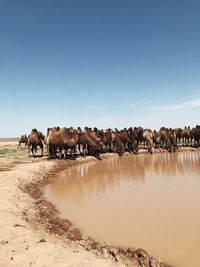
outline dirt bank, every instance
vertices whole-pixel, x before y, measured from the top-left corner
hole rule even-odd
[[[69,167],[75,164],[82,164],[90,160],[97,160],[91,157],[80,158],[76,161],[49,161],[45,158],[28,158],[26,149],[16,150],[16,143],[8,144],[4,144],[0,143],[0,223],[1,230],[0,243],[0,266],[11,266],[94,266],[149,266],[153,267],[158,266],[165,266],[158,260],[148,255],[148,253],[141,249],[125,249],[113,247],[105,244],[100,244],[85,236],[67,220],[60,219],[57,212],[54,207],[43,199],[40,189],[46,184],[51,182],[56,172]],[[104,158],[117,155],[106,154],[101,156]]]

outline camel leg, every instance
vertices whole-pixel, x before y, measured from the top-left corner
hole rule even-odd
[[[34,156],[34,149],[33,144],[31,148],[32,156]]]
[[[41,157],[43,157],[43,145],[40,146],[41,150]]]
[[[32,154],[34,158],[36,156],[37,148],[32,146]]]
[[[64,158],[67,159],[68,147],[67,147],[65,148],[64,149]]]
[[[47,158],[50,159],[50,156],[49,145],[47,145]]]

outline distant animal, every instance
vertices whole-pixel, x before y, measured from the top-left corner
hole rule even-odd
[[[153,132],[149,129],[143,129],[143,128],[139,126],[140,127],[134,127],[134,129],[131,129],[133,137],[134,137],[135,141],[137,144],[137,145],[135,150],[137,154],[138,149],[139,151],[139,146],[146,147],[147,147],[147,152],[148,150],[151,154],[153,151]]]
[[[151,153],[154,151],[152,150],[154,145],[153,140],[153,132],[149,129],[145,129],[147,130],[144,130],[143,134],[143,138],[147,145],[147,151],[149,151]]]
[[[101,131],[100,133],[102,137],[102,140],[105,152],[112,152],[112,131],[109,127],[109,129],[104,130],[106,131],[102,130]]]
[[[114,152],[116,152],[120,155],[118,156],[122,156],[125,151],[124,145],[123,144],[121,140],[120,133],[115,127],[115,131],[112,131],[111,137],[112,137],[113,148]]]
[[[21,144],[25,144],[25,149],[28,143],[28,138],[26,134],[24,135],[22,135],[19,140],[18,143],[18,149],[21,148]]]
[[[179,145],[180,147],[181,143],[183,129],[179,127],[180,128],[175,128],[174,131],[176,135],[176,141],[177,147]]]
[[[41,158],[43,155],[43,149],[44,135],[39,131],[36,130],[38,129],[32,129],[30,136],[28,138],[28,142],[29,158],[31,155],[31,151],[32,153],[32,154],[35,158],[37,151],[37,146],[39,146],[41,150]]]
[[[143,135],[144,131],[142,127],[138,126],[140,127],[134,127],[132,130],[132,134],[134,137],[137,143],[137,152],[139,149],[140,143],[144,141]]]
[[[192,139],[190,126],[186,127],[186,125],[182,132],[183,144],[185,146],[189,146],[191,143],[191,139]]]
[[[197,124],[195,128],[192,128],[191,133],[191,138],[193,138],[194,142],[194,146],[195,146],[199,147],[200,145],[200,126],[198,125]]]
[[[173,149],[173,144],[171,144],[170,135],[169,137],[168,131],[165,127],[161,127],[159,131],[158,132],[154,131],[153,136],[154,143],[156,148],[160,147],[160,148],[164,149],[164,148],[171,152],[172,152],[174,148]]]
[[[96,156],[98,159],[100,150],[103,146],[103,142],[102,142],[100,134],[98,133],[96,127],[93,132],[91,129],[92,128],[85,127],[84,131],[81,130],[79,126],[77,133],[78,132],[79,137],[78,141],[78,145],[79,151],[81,153],[80,149],[81,145],[83,149],[83,153],[84,157],[86,155],[86,151],[91,155]]]
[[[57,158],[57,149],[59,153],[58,157],[61,158],[62,158],[62,152],[64,149],[64,157],[67,158],[67,152],[69,148],[74,149],[78,143],[78,135],[77,131],[71,128],[67,128],[65,127],[60,129],[59,127],[56,127],[52,128],[48,128],[47,131],[47,135],[45,139],[45,144],[47,145],[48,149],[48,158]]]
[[[173,129],[171,128],[167,130],[167,133],[169,137],[170,141],[170,148],[171,152],[175,152],[178,147],[177,144],[177,138],[176,131]]]

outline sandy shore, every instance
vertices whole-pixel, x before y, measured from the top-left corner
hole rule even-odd
[[[60,219],[55,209],[48,203],[43,200],[40,190],[41,186],[50,182],[57,170],[68,167],[74,164],[80,164],[86,161],[95,159],[91,157],[72,162],[55,160],[50,161],[45,158],[29,158],[28,153],[26,149],[17,150],[17,142],[0,142],[0,227],[1,231],[0,240],[0,266],[38,266],[70,266],[72,267],[85,266],[114,267],[131,266],[135,267],[140,266],[153,266],[151,267],[163,266],[160,261],[151,257],[144,250],[125,250],[108,246],[110,245],[99,244],[94,241],[89,239],[72,226],[69,221]],[[109,157],[109,155],[104,155],[104,157]]]
[[[103,258],[96,255],[92,252],[88,251],[82,246],[76,242],[71,241],[55,234],[50,234],[40,225],[36,225],[35,219],[36,207],[35,200],[28,194],[23,192],[21,188],[35,179],[36,180],[41,175],[47,174],[55,165],[55,161],[49,161],[44,158],[28,158],[28,153],[23,151],[21,154],[12,156],[0,156],[0,163],[0,227],[1,231],[0,240],[0,266],[20,266],[18,267],[27,266],[72,266],[76,267],[81,266],[126,266],[121,263],[116,263],[114,259],[110,258]],[[0,149],[16,149],[16,142],[0,142]]]

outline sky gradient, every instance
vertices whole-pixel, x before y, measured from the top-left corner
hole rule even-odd
[[[161,126],[174,127],[194,126],[200,122],[200,1],[171,0],[167,1],[131,0],[124,1],[114,0],[72,0],[60,1],[42,0],[27,1],[1,0],[0,5],[0,109],[0,137],[17,137],[24,133],[29,133],[33,127],[45,133],[47,128],[53,126],[68,127],[87,126],[103,128],[121,128],[133,126],[140,126],[158,130]]]

